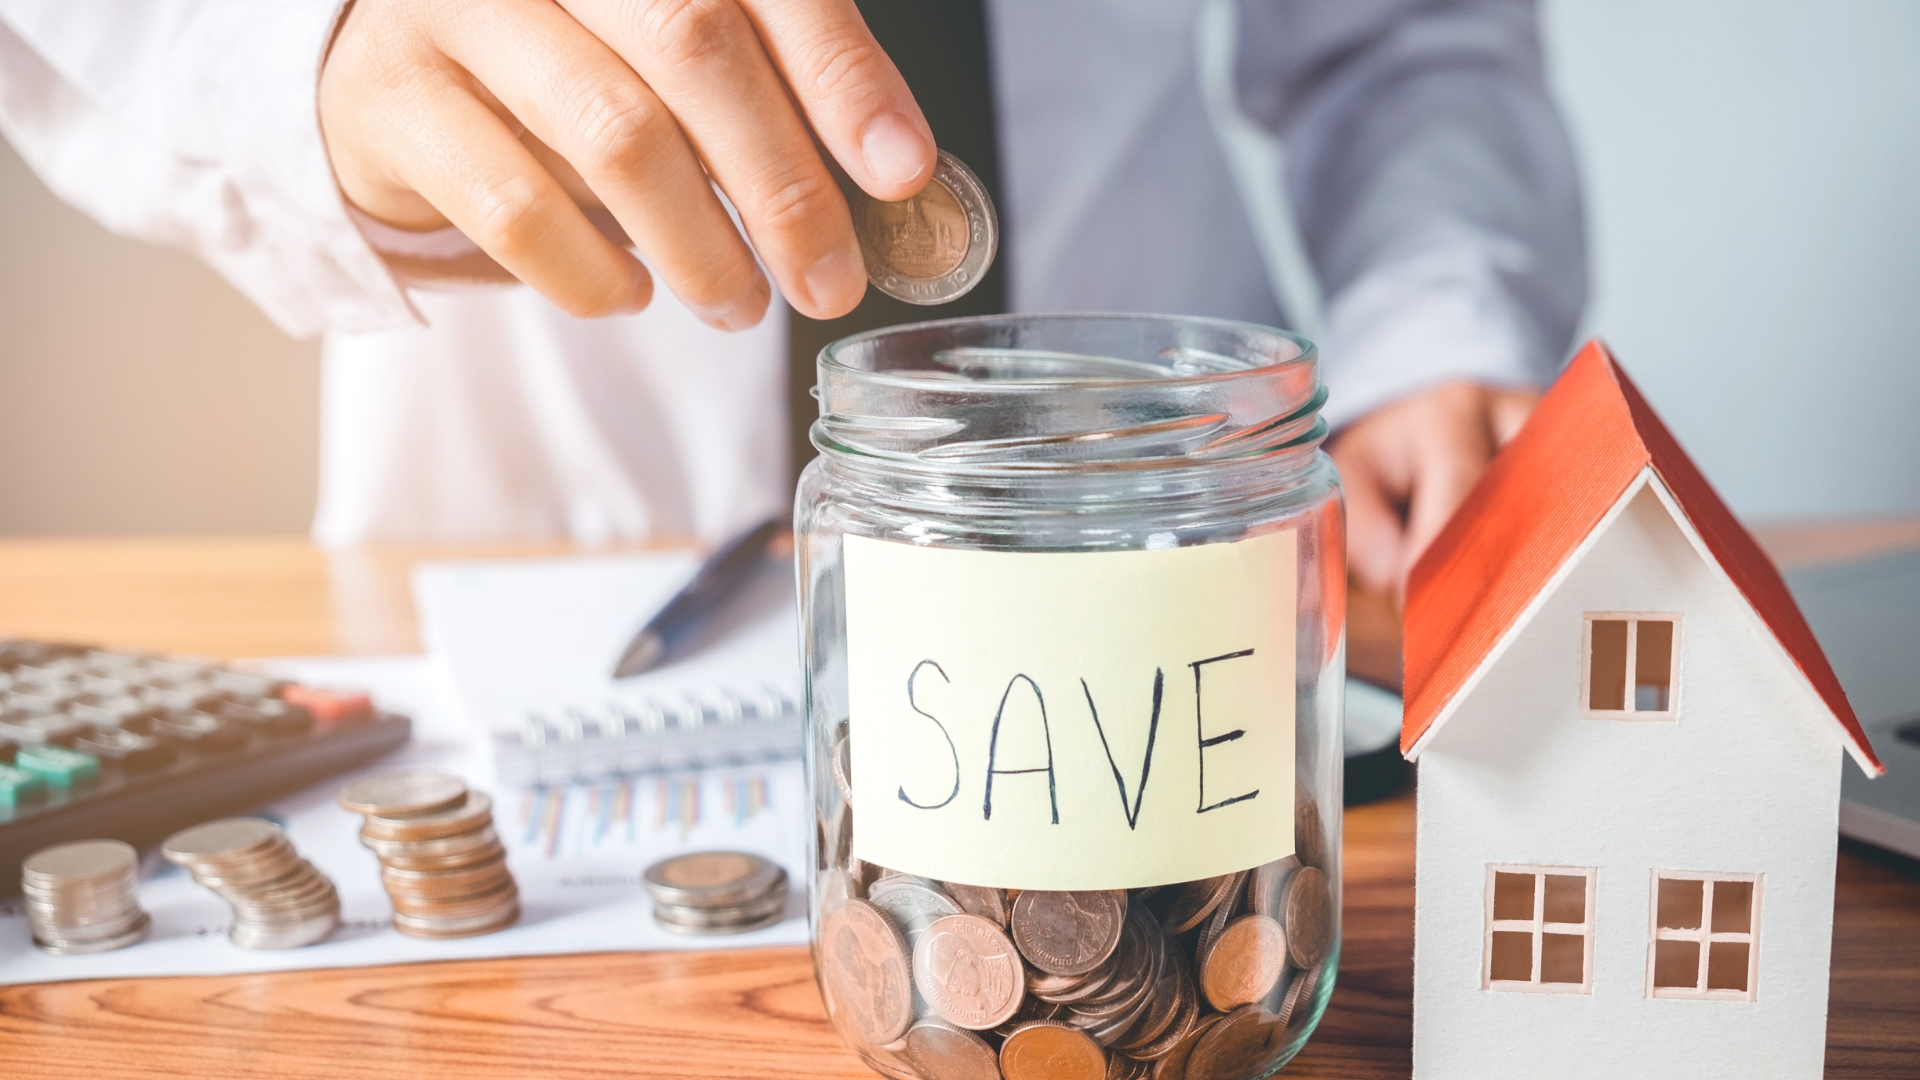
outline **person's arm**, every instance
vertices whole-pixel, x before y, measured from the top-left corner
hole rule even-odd
[[[308,336],[326,329],[365,330],[403,324],[416,318],[391,273],[348,217],[319,138],[315,100],[318,71],[341,0],[121,0],[74,4],[0,0],[0,130],[53,191],[119,233],[185,249],[208,262],[290,334]]]
[[[1564,358],[1586,295],[1585,244],[1578,174],[1567,134],[1545,85],[1535,9],[1529,0],[1241,0],[1238,87],[1244,110],[1279,133],[1286,151],[1288,196],[1326,299],[1325,350],[1333,453],[1348,487],[1351,566],[1363,585],[1395,590],[1499,446],[1523,422],[1535,393]]]

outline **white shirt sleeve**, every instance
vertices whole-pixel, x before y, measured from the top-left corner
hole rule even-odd
[[[418,317],[394,276],[350,218],[321,142],[317,113],[318,72],[344,0],[0,0],[0,129],[53,191],[119,233],[186,249],[206,261],[290,334],[307,337],[325,330],[365,331],[418,323]]]
[[[1286,192],[1325,299],[1324,329],[1330,422],[1342,423],[1407,393],[1453,378],[1512,384],[1544,384],[1564,359],[1586,296],[1586,251],[1578,172],[1567,133],[1546,87],[1534,2],[1524,0],[1240,0],[1237,92],[1244,111],[1280,136],[1287,156]]]

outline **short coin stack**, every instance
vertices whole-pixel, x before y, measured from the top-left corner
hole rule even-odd
[[[52,954],[74,954],[100,952],[121,948],[141,940],[149,930],[150,918],[139,906],[136,893],[138,858],[132,846],[117,840],[86,840],[53,846],[35,853],[22,863],[22,890],[36,946]]]
[[[343,807],[366,816],[360,838],[381,862],[382,879],[394,909],[393,926],[402,933],[421,938],[458,938],[486,934],[511,926],[520,916],[517,887],[506,863],[506,851],[492,825],[491,800],[484,792],[472,791],[457,777],[427,770],[380,774],[353,783],[340,795]]]
[[[645,871],[644,880],[655,901],[654,916],[659,925],[679,933],[711,935],[738,933],[770,926],[782,919],[787,893],[787,874],[783,869],[761,856],[737,852],[702,852],[673,857],[654,864]]]
[[[239,817],[211,821],[176,832],[161,845],[165,858],[188,869],[195,879],[229,901],[235,918],[228,937],[238,946],[255,949],[280,949],[310,945],[326,938],[340,923],[340,900],[333,882],[300,856],[279,826],[261,818]]]

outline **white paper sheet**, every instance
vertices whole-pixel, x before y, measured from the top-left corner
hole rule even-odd
[[[240,949],[225,938],[231,915],[224,901],[152,852],[143,861],[139,899],[154,919],[146,941],[112,953],[54,957],[32,947],[27,920],[17,898],[0,908],[0,984],[132,976],[207,974],[360,966],[415,961],[587,952],[760,946],[805,943],[805,830],[809,817],[799,764],[795,761],[552,789],[495,790],[485,748],[454,711],[444,675],[424,656],[381,658],[324,658],[267,662],[266,667],[312,684],[371,689],[379,706],[414,718],[413,741],[366,771],[428,766],[454,772],[493,796],[496,823],[522,896],[522,917],[514,927],[494,934],[459,940],[419,940],[395,932],[374,855],[358,843],[359,817],[338,807],[335,798],[351,777],[340,776],[265,806],[259,812],[284,824],[296,848],[336,883],[342,898],[343,925],[325,942],[299,949],[263,951]],[[791,884],[786,919],[771,928],[734,936],[689,938],[655,925],[639,874],[654,860],[676,852],[718,848],[755,851],[786,867]]]

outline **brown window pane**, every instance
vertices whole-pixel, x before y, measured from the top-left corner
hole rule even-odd
[[[1535,874],[1495,872],[1494,918],[1498,920],[1516,919],[1521,920],[1531,920],[1534,916],[1534,900]]]
[[[1532,977],[1532,935],[1526,932],[1496,931],[1492,935],[1490,974],[1491,980],[1528,982]]]
[[[1658,880],[1657,925],[1662,928],[1681,929],[1699,929],[1702,924],[1704,889],[1702,881],[1686,879],[1663,879]]]
[[[1585,940],[1583,936],[1547,933],[1542,936],[1541,982],[1546,983],[1583,983],[1585,979]]]
[[[1744,881],[1716,881],[1714,885],[1711,930],[1715,933],[1751,933],[1751,919],[1753,883]]]
[[[1697,988],[1698,982],[1699,943],[1692,941],[1658,940],[1655,946],[1655,960],[1654,983],[1655,987]]]
[[[1545,879],[1544,918],[1545,922],[1566,923],[1584,923],[1586,919],[1585,908],[1587,879],[1583,876],[1559,875],[1547,875]]]
[[[1749,944],[1745,942],[1714,942],[1709,945],[1708,972],[1708,989],[1718,989],[1746,991],[1749,960]]]
[[[1635,672],[1635,710],[1663,712],[1669,709],[1674,631],[1674,623],[1664,620],[1653,621],[1641,620],[1636,622]]]
[[[1591,651],[1589,673],[1589,707],[1598,710],[1621,710],[1625,708],[1627,637],[1628,623],[1623,620],[1593,620],[1590,625]]]

